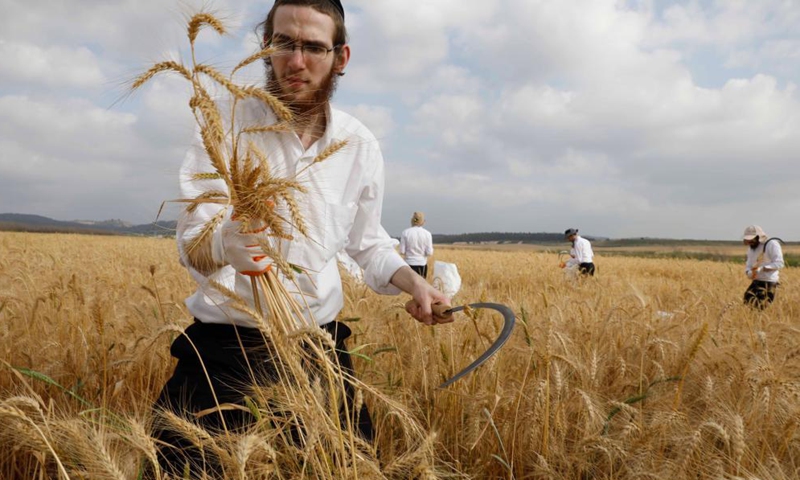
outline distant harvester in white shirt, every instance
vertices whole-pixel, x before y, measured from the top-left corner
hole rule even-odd
[[[420,266],[427,265],[427,258],[433,254],[433,246],[431,233],[421,226],[413,226],[402,231],[400,242],[400,254],[403,255],[408,264],[414,266]]]
[[[583,263],[593,263],[593,251],[590,242],[586,239],[577,235],[572,249],[570,253],[571,259],[566,262],[568,267],[575,265],[579,265]]]

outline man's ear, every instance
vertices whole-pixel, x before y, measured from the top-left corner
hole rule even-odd
[[[339,52],[336,56],[334,60],[333,68],[333,72],[339,75],[344,75],[345,68],[349,62],[350,56],[350,46],[346,44],[339,48]]]

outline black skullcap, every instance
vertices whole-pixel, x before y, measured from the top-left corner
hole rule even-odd
[[[344,9],[340,0],[329,0],[330,2],[334,7],[340,13],[343,20],[344,20]],[[281,0],[276,0],[275,3],[276,4]]]
[[[578,233],[578,229],[573,228],[569,228],[564,232],[565,237],[568,237],[572,235],[577,235]]]
[[[342,4],[340,0],[330,0],[331,2],[341,15],[343,20],[345,18],[343,5]]]

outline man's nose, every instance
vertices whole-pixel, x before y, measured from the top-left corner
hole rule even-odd
[[[302,49],[295,47],[289,55],[288,60],[288,65],[294,68],[301,67],[305,66],[305,58]]]

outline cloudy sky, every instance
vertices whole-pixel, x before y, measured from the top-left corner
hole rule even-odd
[[[759,223],[772,235],[800,241],[800,0],[344,0],[353,55],[334,102],[359,118],[379,137],[388,169],[383,225],[397,236],[416,209],[427,212],[429,230],[438,233],[489,231],[557,232],[573,226],[590,236],[736,239],[747,224]],[[198,7],[210,8],[227,22],[231,34],[223,39],[208,31],[200,35],[198,49],[203,60],[227,70],[258,47],[252,30],[271,5],[272,0],[35,0],[0,0],[0,212],[40,214],[62,220],[118,218],[139,224],[153,221],[162,202],[176,197],[177,170],[191,139],[193,125],[183,82],[162,76],[131,96],[126,92],[132,78],[155,62],[166,59],[188,60],[184,30],[186,17]],[[250,81],[259,81],[260,70],[245,72]]]

